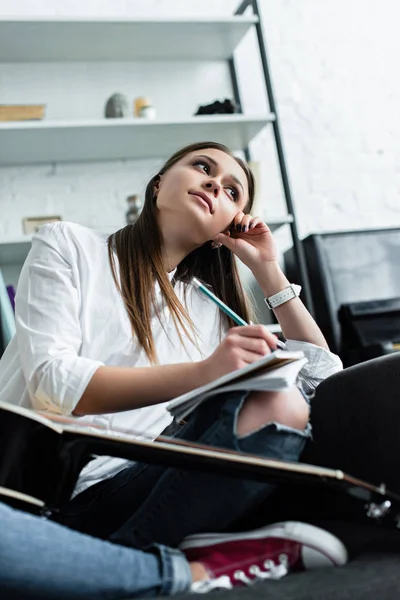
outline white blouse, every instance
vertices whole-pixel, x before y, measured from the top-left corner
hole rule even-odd
[[[151,366],[143,350],[132,336],[130,322],[122,299],[115,285],[109,264],[107,238],[82,226],[65,221],[44,225],[33,238],[31,249],[22,269],[16,292],[16,332],[0,361],[0,400],[39,410],[46,410],[68,415],[74,410],[95,371],[101,366]],[[220,327],[220,315],[217,307],[197,291],[193,286],[177,282],[174,289],[181,302],[186,306],[197,332],[196,345],[189,340],[182,344],[156,283],[156,297],[160,307],[164,329],[154,313],[152,319],[152,328],[159,364],[168,364],[202,360],[212,353],[226,333],[225,326]],[[111,414],[83,417],[86,422],[95,422],[107,427],[124,429],[134,435],[144,434],[155,439],[172,420],[166,408],[166,402],[152,406]],[[335,355],[313,344],[290,340],[286,342],[288,350],[302,350],[309,360],[300,373],[303,381],[312,390],[322,380],[342,368],[340,359]],[[110,477],[126,466],[127,460],[109,457],[97,457],[83,469],[74,494],[106,477]],[[172,280],[175,271],[168,275]]]

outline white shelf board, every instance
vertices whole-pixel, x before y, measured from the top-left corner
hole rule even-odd
[[[117,18],[98,19],[94,18],[41,18],[33,17],[0,17],[0,62],[111,61],[156,60],[221,60],[230,58],[234,50],[246,33],[259,20],[254,16],[233,16],[217,18],[147,19]]]
[[[31,246],[31,238],[26,235],[26,239],[10,241],[5,242],[0,244],[0,269],[2,265],[21,265],[25,260]]]
[[[270,220],[269,220],[267,216],[264,220],[265,222],[269,227],[272,233],[274,232],[284,225],[289,224],[293,222],[293,215],[289,215],[286,215],[281,218],[274,218]]]
[[[30,248],[32,236],[27,235],[18,239],[3,241],[0,240],[0,269],[2,265],[22,265],[26,258]],[[266,221],[273,233],[282,226],[293,221],[292,215],[286,215],[279,219],[276,218],[270,221]],[[105,235],[109,235],[115,231],[115,229],[107,231],[102,227],[101,233]]]
[[[127,118],[78,121],[46,121],[0,122],[0,166],[46,163],[51,162],[74,162],[167,157],[186,144],[207,140],[211,140],[225,144],[232,150],[239,150],[246,146],[264,127],[274,120],[274,115],[270,113],[259,117],[242,115],[197,116],[182,120],[168,121]]]

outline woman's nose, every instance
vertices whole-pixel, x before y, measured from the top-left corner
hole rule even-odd
[[[220,185],[215,181],[211,182],[207,182],[205,185],[206,188],[211,191],[215,198],[216,197],[217,197],[219,193],[220,189]]]

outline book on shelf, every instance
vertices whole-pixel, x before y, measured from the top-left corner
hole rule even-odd
[[[13,285],[7,285],[6,287],[9,298],[14,314],[15,314],[15,289]]]
[[[178,420],[182,420],[196,408],[199,404],[217,394],[242,390],[259,391],[286,391],[294,385],[300,370],[307,361],[303,352],[290,352],[283,350],[278,350],[243,368],[238,369],[194,390],[180,396],[171,401],[167,407],[170,413]]]
[[[15,333],[15,320],[13,307],[8,288],[7,288],[1,269],[0,270],[0,318],[2,341],[2,347],[5,348],[11,340]]]
[[[0,121],[14,121],[37,120],[43,120],[45,113],[45,105],[0,105]]]

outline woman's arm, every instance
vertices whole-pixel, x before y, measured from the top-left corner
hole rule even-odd
[[[328,345],[320,329],[304,305],[300,298],[293,298],[275,309],[274,310],[275,315],[281,327],[284,337],[288,339],[308,342],[329,350]],[[253,268],[253,273],[265,296],[268,297],[288,287],[290,284],[280,267],[278,262],[268,262]]]
[[[101,366],[93,375],[75,409],[74,414],[79,416],[93,414],[114,413],[156,404],[170,400],[206,383],[207,376],[203,361],[199,362],[185,363],[145,367],[121,367]]]
[[[290,284],[279,266],[277,249],[270,229],[260,218],[239,212],[234,219],[230,232],[220,233],[214,238],[214,242],[220,242],[233,252],[252,271],[266,298],[283,290]],[[329,350],[327,343],[317,324],[299,298],[294,298],[274,310],[276,316],[286,339],[308,342],[324,349]]]
[[[261,325],[232,328],[210,356],[200,362],[184,363],[146,367],[116,367],[102,366],[94,373],[74,411],[78,415],[125,411],[167,401],[258,360],[276,348],[276,337]]]

